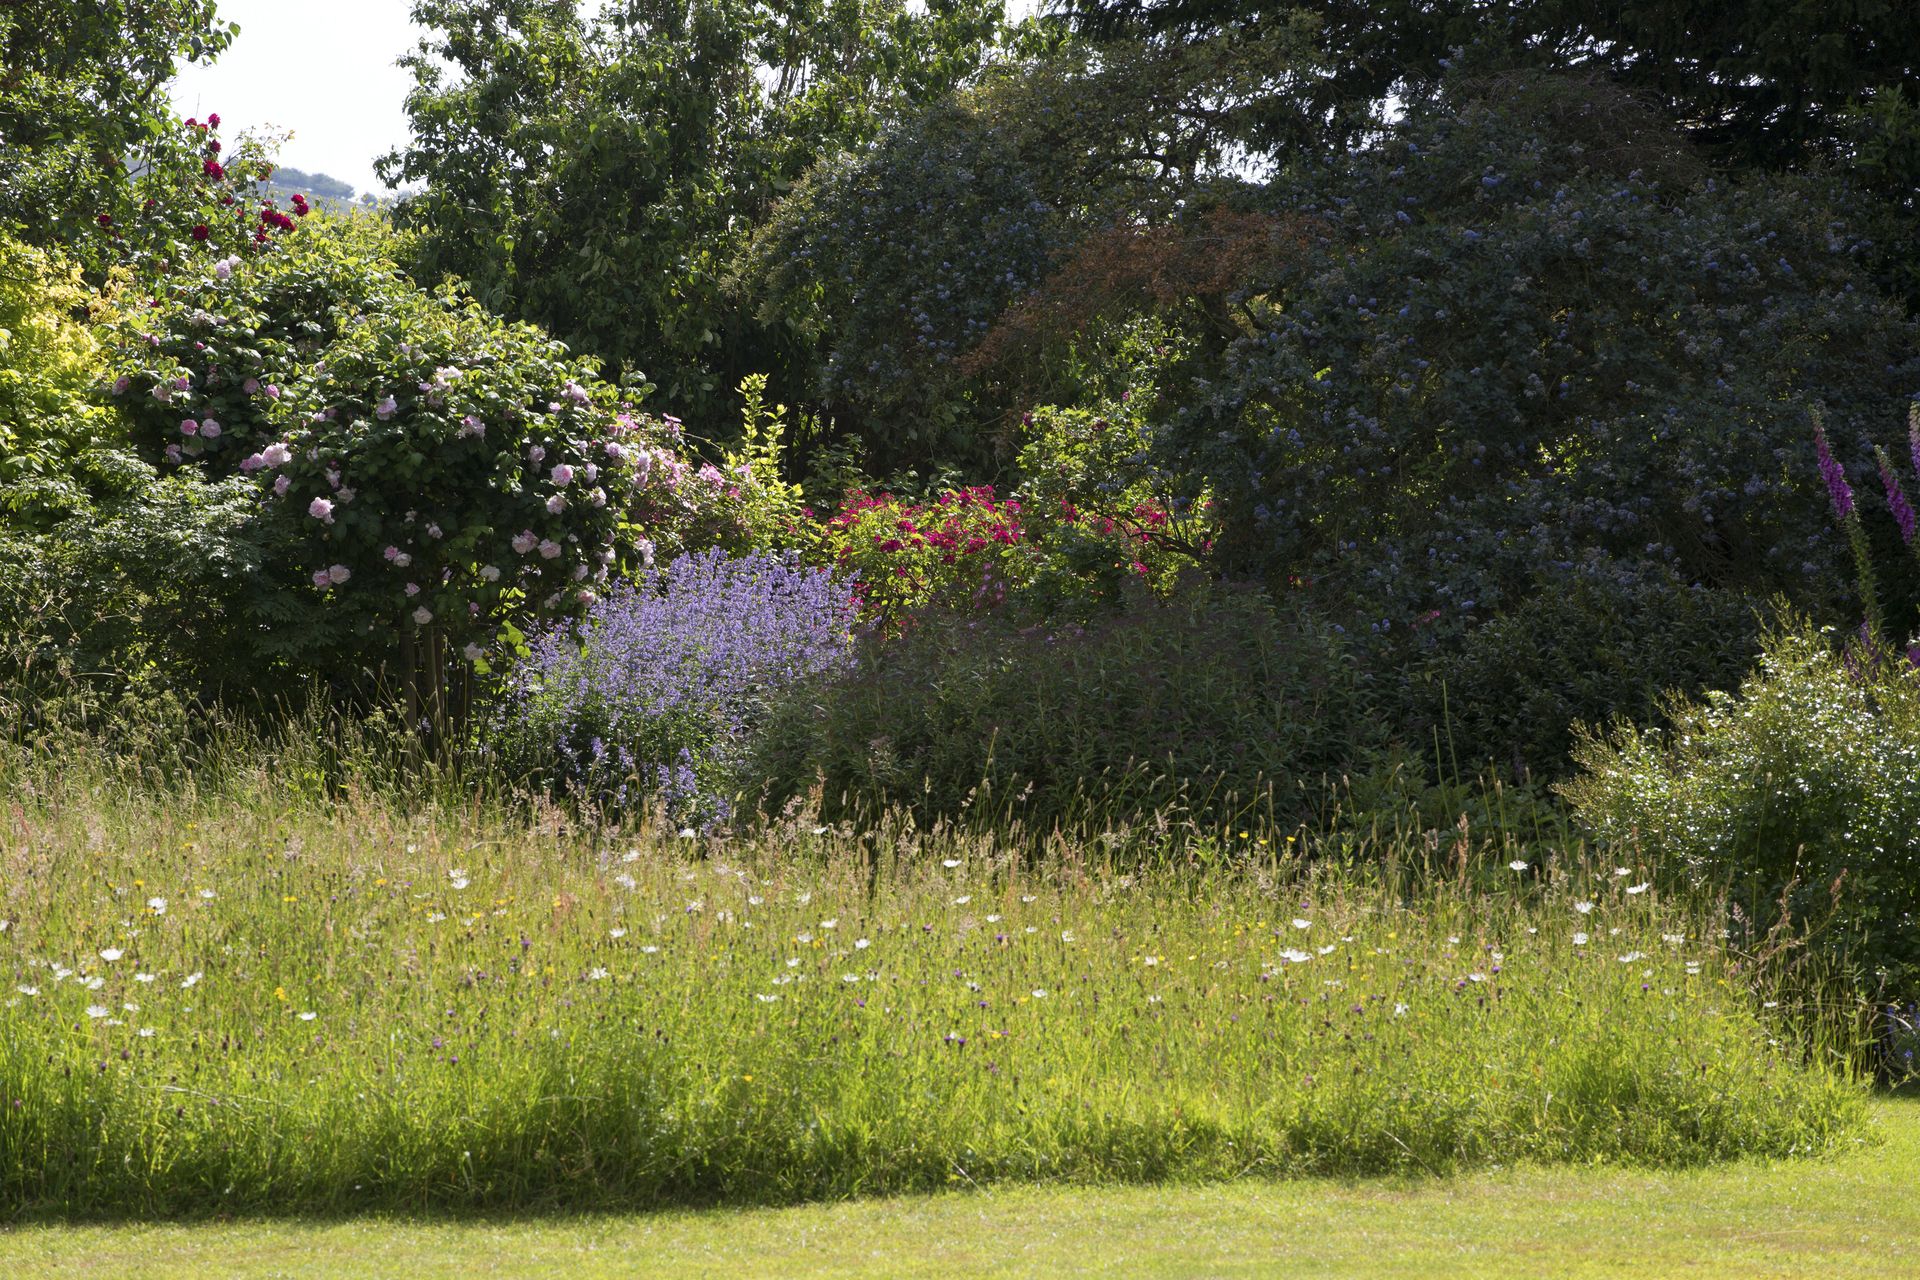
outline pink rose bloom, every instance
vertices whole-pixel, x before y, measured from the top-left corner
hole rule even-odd
[[[393,562],[396,567],[403,568],[410,566],[411,562],[411,554],[406,552],[401,552],[395,557]]]
[[[516,553],[524,555],[532,550],[538,540],[531,531],[524,531],[511,539],[511,545]]]
[[[479,572],[484,581],[491,583],[497,581],[501,575],[501,570],[495,565],[489,564],[482,567]]]
[[[249,377],[243,384],[243,392],[249,396],[258,392],[261,385],[257,379]]]
[[[284,442],[275,442],[268,445],[261,453],[262,462],[268,466],[280,466],[290,461],[292,456],[290,446]]]
[[[280,389],[275,384],[268,384],[264,389],[265,393],[269,399],[277,400],[281,394]]]
[[[244,458],[239,464],[239,468],[244,474],[260,469],[265,465],[260,453],[255,453]]]
[[[537,444],[529,447],[528,452],[528,457],[531,464],[537,464],[542,461],[546,453],[544,447]]]
[[[590,484],[596,482],[599,472],[599,467],[592,463],[586,463],[581,469],[581,474],[586,482]]]
[[[389,562],[393,562],[401,553],[399,547],[392,545],[388,545],[383,552],[383,558]]]
[[[462,434],[470,434],[476,437],[483,436],[485,432],[485,424],[474,415],[466,415],[462,420]]]
[[[576,565],[572,573],[573,580],[578,581],[584,581],[588,573],[588,567],[584,564]]]
[[[444,536],[441,527],[436,523],[429,523],[426,527],[425,531],[427,536],[432,539],[439,540]]]
[[[316,497],[311,502],[308,509],[309,516],[329,524],[333,522],[333,504],[328,499]]]
[[[312,575],[313,584],[318,588],[325,590],[331,585],[331,580],[327,569],[318,569]]]
[[[225,258],[216,262],[214,266],[214,271],[217,278],[224,281],[230,278],[232,269],[231,264]]]
[[[208,418],[202,421],[200,431],[203,438],[211,439],[218,438],[222,433],[223,427],[218,421],[211,418]]]
[[[351,578],[351,570],[343,564],[334,564],[327,569],[327,576],[330,582],[336,585],[343,584]]]
[[[185,376],[179,376],[174,379],[173,387],[177,390],[187,390],[190,385],[190,380]]]
[[[651,469],[653,460],[652,455],[646,452],[640,452],[636,458],[636,473],[637,479],[643,482],[647,479]]]
[[[356,495],[356,491],[350,487],[342,487],[338,491],[337,497],[339,502],[344,505],[353,501]]]
[[[600,508],[605,506],[607,499],[606,492],[602,489],[597,487],[590,492],[590,501],[592,506],[596,508]]]
[[[284,496],[290,487],[290,477],[281,474],[274,482],[273,489],[276,495],[280,496]]]
[[[563,495],[555,494],[549,498],[545,504],[548,511],[553,514],[559,514],[565,509],[566,503]]]
[[[433,618],[432,612],[425,605],[413,610],[412,616],[416,624],[424,626],[431,622]]]
[[[405,595],[410,598],[418,595],[420,591],[420,587],[415,583],[409,582],[404,585]]]
[[[172,463],[179,463],[182,458],[180,447],[176,444],[171,444],[166,447],[165,454],[167,460]]]
[[[547,559],[553,559],[559,556],[562,549],[559,544],[550,539],[544,539],[539,544],[538,549],[541,556]]]
[[[574,469],[568,464],[562,463],[556,465],[549,474],[554,486],[565,488],[570,483],[574,476]]]
[[[391,418],[397,411],[397,402],[393,396],[389,394],[376,409],[377,416],[383,420]]]
[[[171,395],[171,389],[163,384],[156,384],[151,391],[152,397],[163,403],[170,401]]]
[[[191,419],[185,419],[179,425],[179,429],[182,435],[193,436],[197,434],[199,430],[199,424],[195,421]]]
[[[128,376],[123,374],[116,378],[112,387],[113,394],[124,394],[130,384],[130,380]]]

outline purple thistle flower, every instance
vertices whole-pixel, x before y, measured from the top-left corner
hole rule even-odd
[[[1890,460],[1884,449],[1876,447],[1876,458],[1888,503],[1900,532],[1904,544],[1912,546],[1916,531],[1916,514],[1905,495]]]
[[[1832,455],[1822,425],[1816,418],[1814,430],[1819,469],[1827,487],[1837,517],[1844,522],[1854,513],[1854,497],[1841,466]]]

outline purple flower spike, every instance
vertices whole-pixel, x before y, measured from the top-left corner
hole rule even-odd
[[[1814,432],[1819,468],[1826,485],[1837,517],[1844,522],[1852,515],[1854,508],[1853,493],[1845,477],[1843,469],[1834,458],[1831,452],[1821,423],[1816,420]]]
[[[1876,456],[1889,507],[1897,524],[1904,544],[1911,546],[1916,532],[1916,516],[1913,508],[1905,496],[1890,459],[1883,449],[1876,448]]]

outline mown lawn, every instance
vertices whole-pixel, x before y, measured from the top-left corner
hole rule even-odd
[[[257,1221],[213,1225],[35,1226],[0,1235],[0,1273],[10,1277],[245,1276],[555,1276],[575,1280],[628,1275],[973,1276],[1599,1277],[1603,1276],[1892,1277],[1920,1274],[1920,1096],[1874,1103],[1881,1144],[1830,1160],[1739,1163],[1681,1172],[1632,1172],[1528,1167],[1433,1180],[1245,1182],[1181,1188],[1059,1189],[1010,1188],[755,1211],[712,1211],[554,1219]]]

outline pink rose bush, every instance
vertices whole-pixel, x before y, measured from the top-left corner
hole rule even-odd
[[[251,523],[268,557],[260,577],[276,594],[260,608],[293,651],[324,647],[314,664],[373,670],[424,644],[461,662],[498,658],[502,631],[545,617],[571,616],[599,598],[621,563],[645,564],[654,545],[681,548],[710,502],[727,502],[691,479],[668,424],[643,414],[539,329],[504,322],[452,287],[428,293],[344,231],[321,224],[270,255],[213,263],[188,275],[127,322],[114,388],[144,451],[155,466],[252,486],[256,511]]]

